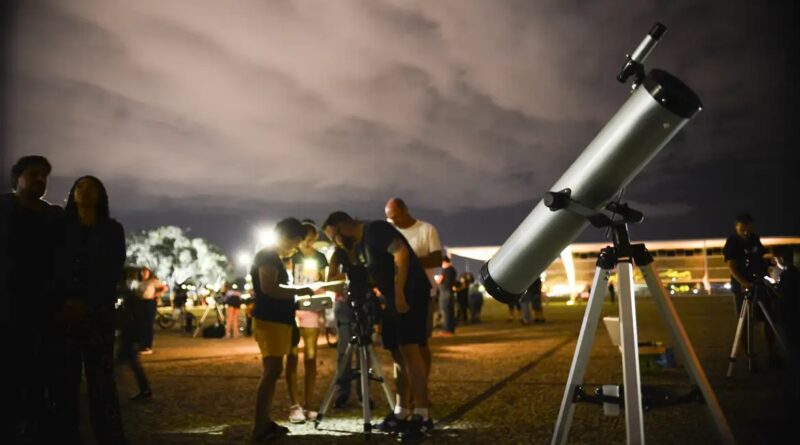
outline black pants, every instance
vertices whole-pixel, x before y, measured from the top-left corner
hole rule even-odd
[[[156,300],[141,300],[140,305],[141,315],[137,318],[141,321],[140,328],[140,337],[141,341],[140,344],[141,348],[151,349],[153,345],[154,331],[154,327],[157,311]]]
[[[13,444],[19,443],[44,442],[44,433],[52,427],[52,402],[47,396],[50,379],[45,370],[54,368],[50,364],[45,362],[45,341],[51,337],[43,331],[32,329],[17,320],[4,320],[3,327],[4,339],[14,339],[6,343],[9,348],[5,367],[8,375],[8,382],[3,400],[8,410],[2,417],[2,430],[7,441]],[[50,319],[52,315],[46,315],[45,319]]]
[[[113,308],[90,309],[82,315],[65,318],[61,317],[57,324],[54,357],[56,369],[53,391],[53,398],[56,414],[54,443],[65,444],[82,444],[79,434],[79,398],[82,375],[85,369],[88,392],[91,423],[97,444],[125,444],[117,389],[114,374],[114,364],[113,359],[115,323]]]
[[[466,322],[468,319],[468,312],[469,308],[468,299],[468,294],[465,292],[457,292],[456,295],[457,309],[456,320]]]
[[[143,312],[139,305],[141,301],[128,302],[125,307],[119,309],[122,313],[119,318],[120,322],[120,341],[117,358],[121,362],[128,364],[132,371],[136,380],[138,388],[140,392],[148,392],[151,390],[146,375],[139,359],[139,351],[140,341],[139,339],[141,323],[138,318]]]

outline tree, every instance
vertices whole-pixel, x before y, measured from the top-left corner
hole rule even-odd
[[[127,263],[132,266],[145,266],[153,270],[158,277],[171,283],[179,283],[190,282],[200,286],[208,285],[216,288],[231,275],[231,265],[226,256],[215,246],[200,238],[188,238],[180,227],[173,226],[165,226],[154,229],[142,231],[127,236]]]

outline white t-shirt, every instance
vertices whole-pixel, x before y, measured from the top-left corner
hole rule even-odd
[[[396,227],[405,237],[416,255],[421,258],[429,255],[434,252],[442,250],[441,244],[438,232],[432,224],[419,220],[416,221],[412,226],[404,229]],[[435,268],[427,268],[425,271],[432,285],[431,295],[436,295],[438,286],[434,279],[434,272]]]

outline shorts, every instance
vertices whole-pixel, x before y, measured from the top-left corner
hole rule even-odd
[[[255,318],[253,321],[253,335],[263,358],[270,357],[281,357],[289,353],[292,347],[292,334],[293,326],[288,324],[262,320]]]
[[[296,317],[298,322],[298,326],[302,328],[319,328],[320,324],[320,313],[315,311],[298,310],[296,313]]]
[[[381,322],[381,334],[382,344],[385,349],[391,350],[395,350],[404,345],[416,344],[422,346],[427,345],[428,335],[429,305],[429,297],[417,298],[418,301],[411,305],[410,310],[404,314],[398,314],[393,310],[384,310]],[[387,304],[394,304],[392,301]]]

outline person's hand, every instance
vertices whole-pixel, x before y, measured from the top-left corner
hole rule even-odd
[[[311,296],[315,294],[315,291],[309,287],[305,287],[298,290],[298,294],[296,295]]]

